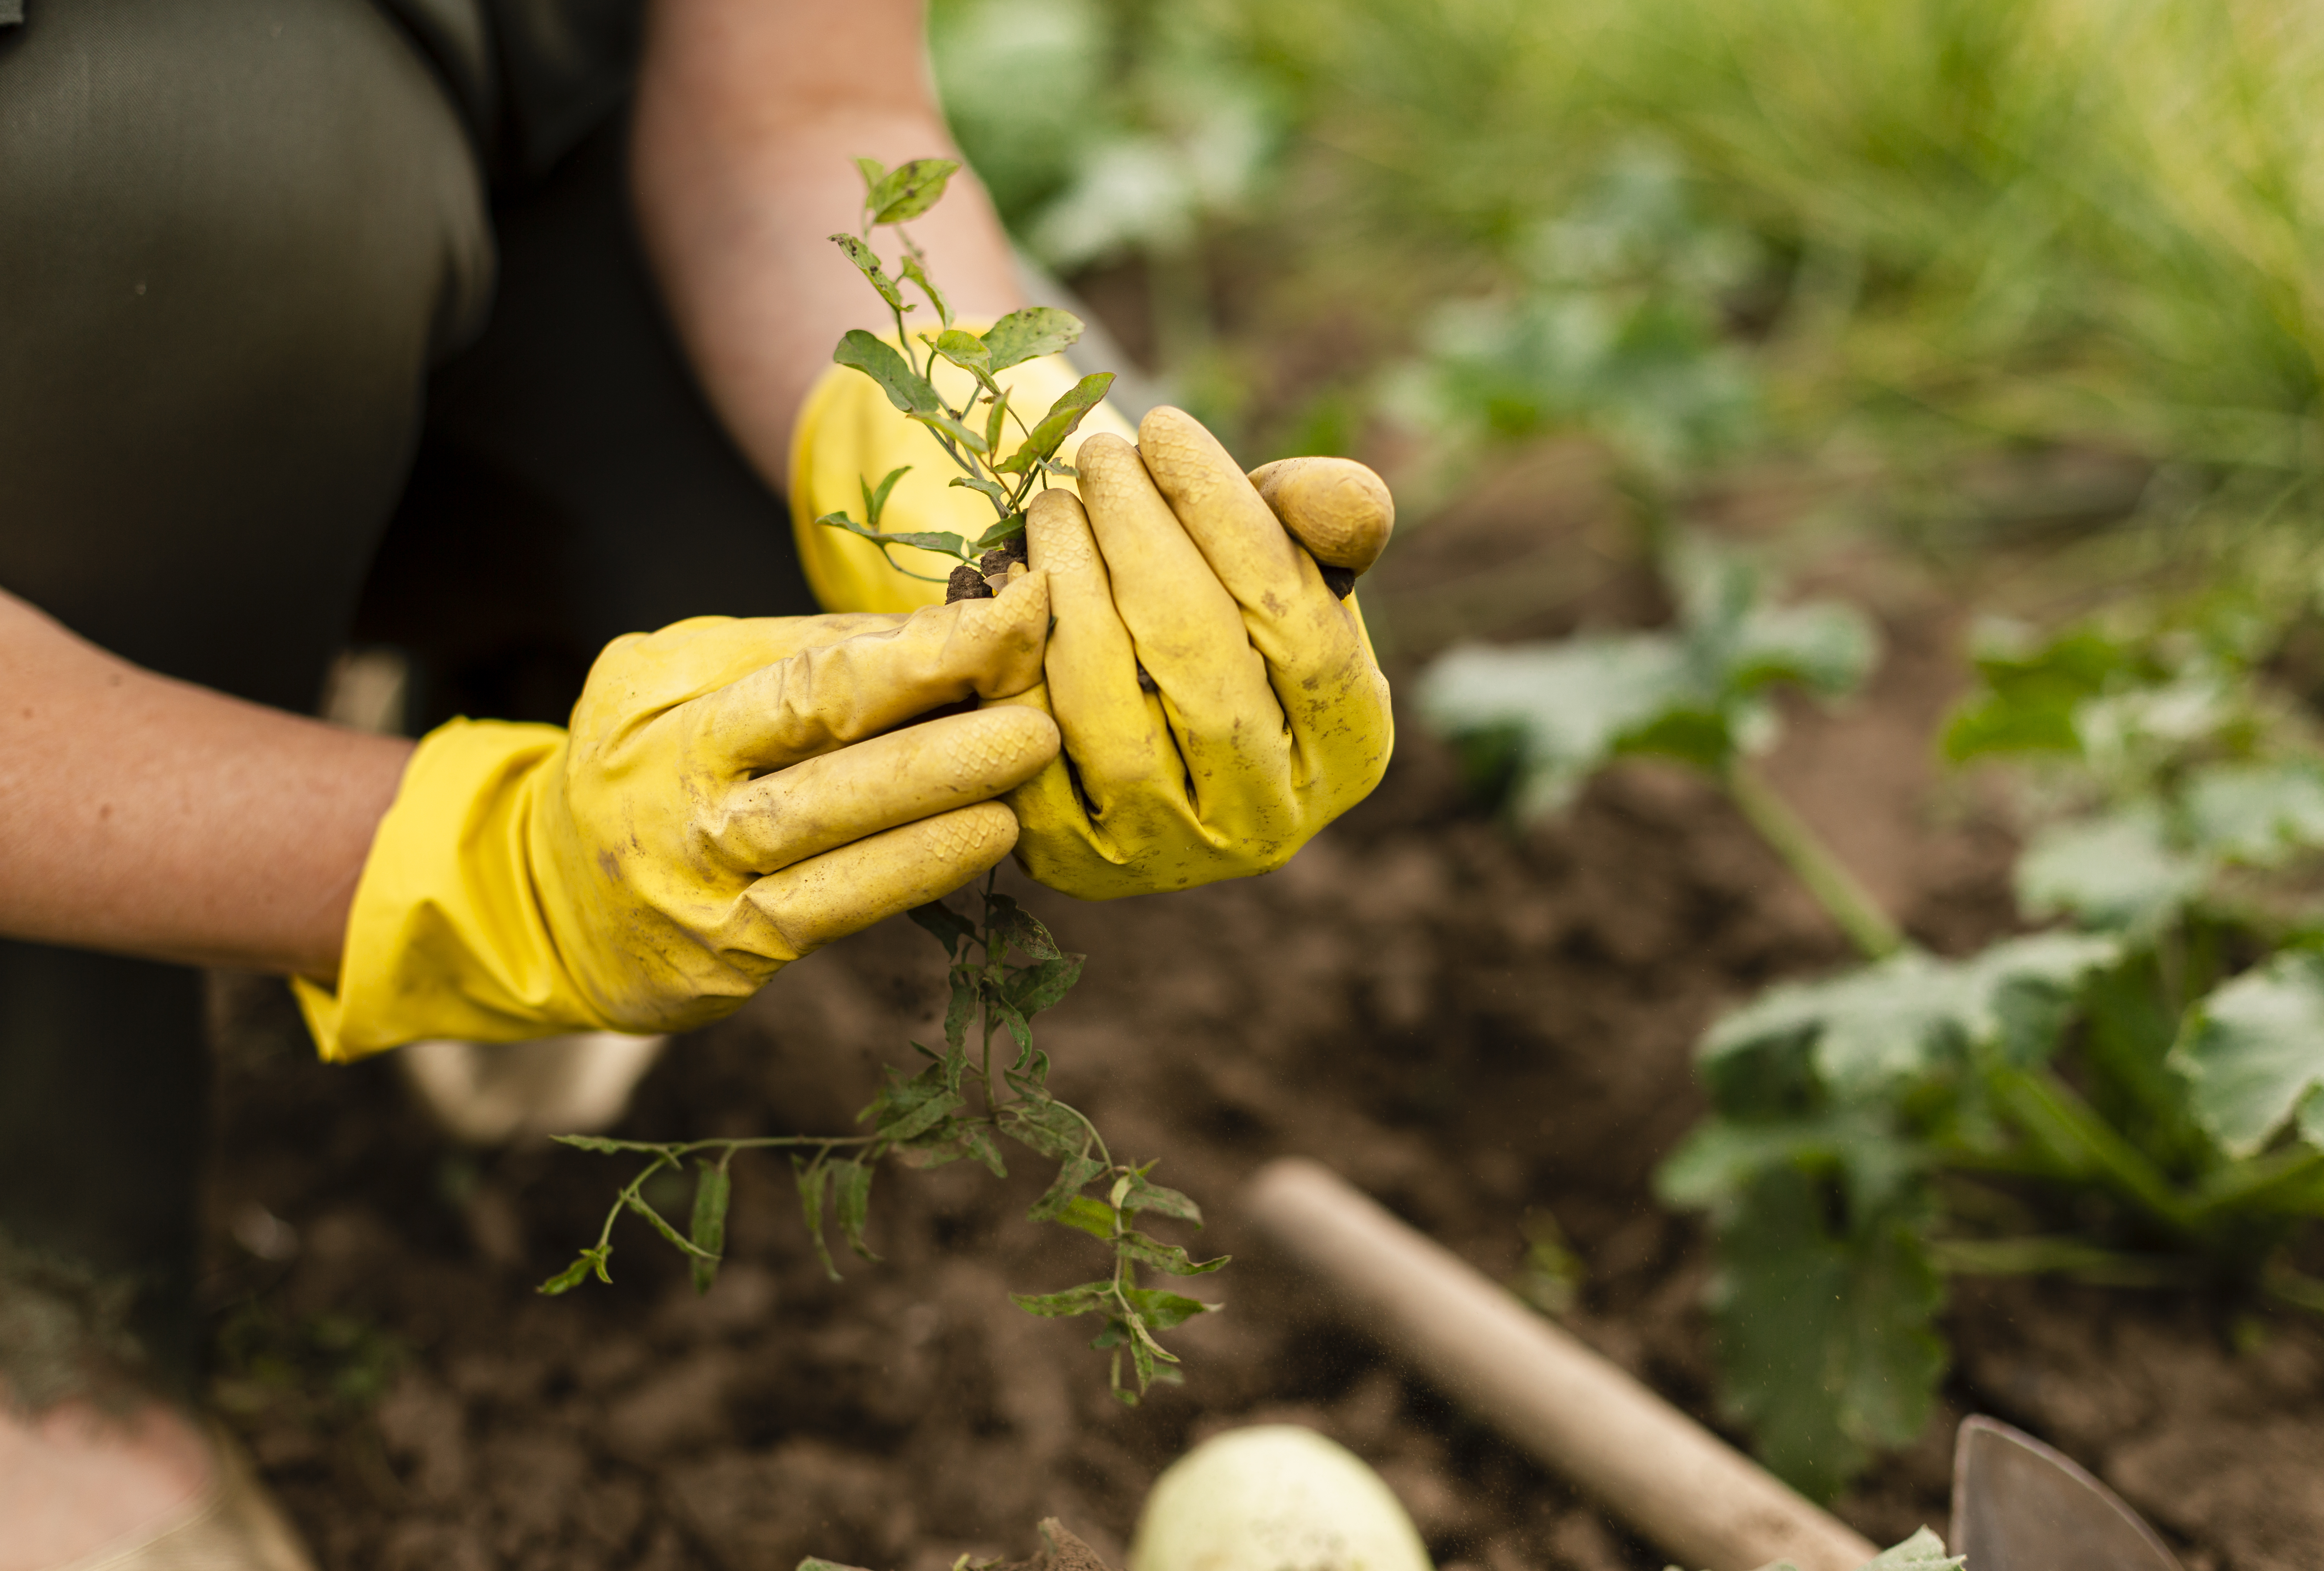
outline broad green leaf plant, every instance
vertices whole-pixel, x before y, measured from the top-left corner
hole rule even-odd
[[[889,1157],[920,1169],[968,1159],[1005,1178],[1004,1141],[1058,1165],[1054,1180],[1027,1216],[1085,1233],[1106,1246],[1111,1266],[1101,1277],[1056,1292],[1010,1295],[1018,1308],[1038,1317],[1097,1317],[1102,1327],[1092,1346],[1109,1353],[1113,1394],[1133,1407],[1155,1382],[1176,1382],[1178,1359],[1156,1336],[1220,1306],[1141,1280],[1147,1269],[1171,1279],[1205,1275],[1227,1264],[1224,1255],[1203,1261],[1150,1231],[1157,1220],[1203,1225],[1194,1200],[1150,1178],[1152,1166],[1118,1159],[1090,1118],[1048,1091],[1049,1056],[1033,1043],[1033,1018],[1061,1002],[1081,976],[1085,956],[1063,951],[1045,925],[987,876],[970,916],[937,901],[908,913],[945,950],[949,991],[941,1051],[911,1042],[922,1062],[909,1074],[896,1069],[859,1116],[860,1132],[652,1141],[567,1134],[558,1140],[581,1150],[650,1159],[615,1196],[596,1240],[539,1291],[560,1295],[594,1278],[609,1283],[614,1227],[627,1215],[640,1219],[690,1261],[697,1291],[709,1292],[724,1257],[733,1160],[742,1151],[780,1150],[789,1154],[809,1237],[827,1273],[838,1280],[828,1229],[862,1259],[877,1261],[867,1236],[873,1175]],[[992,374],[1074,343],[1083,325],[1067,312],[1037,309],[1010,313],[981,336],[958,328],[921,253],[899,226],[903,250],[897,274],[924,295],[942,323],[913,349],[903,319],[913,309],[865,240],[875,227],[899,226],[934,206],[957,163],[921,159],[891,168],[858,159],[865,187],[862,234],[832,236],[895,314],[899,349],[858,329],[843,337],[833,358],[877,380],[900,411],[921,423],[963,475],[953,483],[984,494],[1001,517],[975,541],[947,532],[881,534],[876,524],[901,469],[863,487],[865,522],[834,513],[817,522],[890,544],[902,542],[960,558],[951,597],[988,592],[979,552],[1001,551],[1023,532],[1023,503],[1047,475],[1073,473],[1053,457],[1112,380],[1104,373],[1086,377],[1028,429]],[[647,1186],[662,1174],[682,1175],[690,1161],[696,1170],[692,1210],[683,1228],[652,1205]],[[938,357],[972,373],[976,391],[966,405],[946,404],[928,379]],[[1005,458],[999,454],[1011,420],[1022,436]]]
[[[1657,1175],[1665,1202],[1710,1215],[1721,1263],[1713,1292],[1726,1404],[1776,1472],[1820,1495],[1840,1491],[1881,1450],[1907,1444],[1925,1428],[1948,1358],[1938,1324],[1948,1275],[2054,1273],[2103,1285],[2185,1286],[2324,1310],[2324,1285],[2295,1268],[2291,1247],[2324,1212],[2324,910],[2314,899],[2324,862],[2324,751],[2264,672],[2292,611],[2225,595],[2142,627],[2074,626],[2043,641],[2002,629],[1978,653],[1979,687],[1949,722],[1943,745],[1953,760],[2002,762],[2036,822],[2015,869],[2020,910],[2048,929],[2006,938],[1965,958],[1933,956],[1904,940],[1794,813],[1737,790],[1736,801],[1856,942],[1863,962],[1834,977],[1777,985],[1712,1024],[1697,1050],[1711,1111]],[[1842,647],[1833,610],[1735,602],[1713,615],[1683,553],[1673,563],[1682,615],[1675,632],[1448,654],[1426,677],[1425,711],[1471,756],[1500,769],[1521,811],[1554,808],[1591,771],[1626,753],[1660,753],[1692,762],[1734,788],[1767,679],[1836,691],[1864,665],[1801,660],[1800,648]],[[1817,639],[1772,638],[1753,628],[1808,625],[1819,615],[1834,629]],[[1706,653],[1773,648],[1791,651],[1787,662]]]

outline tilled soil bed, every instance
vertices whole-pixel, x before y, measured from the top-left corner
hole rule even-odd
[[[906,1571],[1031,1552],[1037,1519],[1056,1514],[1118,1566],[1143,1494],[1161,1466],[1221,1426],[1276,1419],[1311,1423],[1371,1459],[1409,1506],[1438,1560],[1490,1567],[1660,1567],[1661,1556],[1410,1378],[1238,1224],[1237,1189],[1259,1163],[1285,1152],[1316,1157],[1499,1279],[1519,1269],[1529,1221],[1551,1215],[1587,1267],[1570,1327],[1691,1410],[1716,1423],[1702,1296],[1711,1268],[1700,1227],[1656,1208],[1648,1175],[1699,1113],[1689,1049],[1714,1012],[1770,980],[1840,963],[1841,939],[1712,791],[1677,772],[1630,766],[1597,781],[1566,818],[1517,836],[1466,803],[1449,760],[1406,722],[1388,785],[1271,877],[1095,907],[1009,882],[1090,964],[1082,987],[1039,1023],[1059,1091],[1212,1213],[1201,1244],[1238,1257],[1197,1289],[1231,1306],[1173,1335],[1188,1376],[1133,1411],[1116,1405],[1085,1322],[1034,1321],[1004,1297],[1082,1280],[1098,1258],[1088,1239],[1021,1220],[1047,1176],[1028,1160],[1001,1183],[967,1164],[881,1176],[871,1237],[884,1259],[825,1280],[780,1158],[738,1160],[728,1267],[698,1299],[678,1257],[632,1221],[617,1233],[613,1283],[546,1299],[532,1289],[593,1237],[625,1162],[544,1145],[466,1154],[411,1108],[389,1062],[318,1068],[272,986],[221,989],[221,1103],[208,1288],[219,1325],[221,1402],[332,1571],[634,1567],[785,1571],[806,1553]],[[1961,1283],[1949,1317],[1958,1363],[1939,1421],[1837,1508],[1878,1541],[1944,1522],[1950,1427],[1965,1410],[1988,1410],[2054,1440],[2111,1480],[2176,1539],[2195,1569],[2310,1567],[2324,1538],[2324,1336],[2292,1318],[2245,1319],[2180,1297]],[[1958,670],[1954,618],[1928,609],[1891,616],[1891,657],[1871,696],[1848,717],[1801,716],[1772,772],[1930,945],[1959,951],[2007,924],[2006,836],[1928,781],[1925,740]],[[900,921],[857,937],[788,970],[741,1015],[671,1049],[616,1132],[643,1138],[845,1129],[909,1037],[933,1033],[943,983],[936,946]]]

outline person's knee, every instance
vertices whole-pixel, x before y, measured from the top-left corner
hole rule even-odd
[[[0,552],[0,580],[101,638],[75,608],[170,593],[183,539],[200,536],[213,557],[274,561],[325,598],[348,596],[409,464],[428,365],[482,321],[493,257],[481,177],[451,102],[415,51],[368,0],[34,0],[24,26],[0,35],[0,509],[28,527]]]

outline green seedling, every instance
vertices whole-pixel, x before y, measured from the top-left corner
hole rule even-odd
[[[829,1136],[788,1135],[659,1142],[570,1135],[558,1138],[578,1149],[651,1159],[616,1196],[596,1241],[539,1290],[559,1295],[594,1277],[608,1282],[614,1226],[626,1213],[638,1216],[690,1261],[697,1290],[709,1291],[724,1253],[733,1159],[742,1151],[781,1150],[789,1153],[810,1238],[827,1272],[838,1279],[828,1227],[858,1256],[876,1261],[866,1236],[873,1175],[888,1157],[920,1168],[968,1159],[1005,1178],[1004,1141],[1060,1165],[1028,1219],[1082,1231],[1106,1245],[1112,1263],[1106,1275],[1056,1292],[1010,1295],[1018,1308],[1040,1317],[1098,1317],[1102,1327],[1092,1346],[1109,1353],[1113,1393],[1130,1406],[1156,1382],[1176,1382],[1178,1360],[1156,1335],[1220,1306],[1141,1281],[1142,1268],[1176,1278],[1207,1274],[1228,1263],[1224,1255],[1202,1261],[1148,1230],[1156,1219],[1203,1224],[1195,1201],[1149,1178],[1152,1165],[1118,1160],[1092,1121],[1047,1090],[1050,1058],[1032,1043],[1033,1017],[1060,1002],[1079,979],[1085,956],[1063,951],[1044,925],[987,877],[975,919],[936,901],[909,913],[945,950],[950,987],[942,1051],[910,1044],[925,1062],[908,1076],[897,1069],[859,1117],[867,1132]],[[1024,503],[1048,476],[1074,473],[1054,456],[1111,384],[1108,373],[1084,377],[1028,429],[1016,414],[994,374],[1076,342],[1083,324],[1066,312],[1038,307],[1009,314],[981,336],[958,328],[920,250],[899,226],[935,205],[957,163],[921,159],[891,168],[858,159],[865,187],[861,233],[831,236],[893,312],[899,348],[858,329],[842,337],[833,359],[872,377],[964,473],[952,482],[986,496],[999,521],[974,541],[952,532],[881,532],[881,515],[903,468],[863,485],[864,521],[835,513],[816,521],[890,547],[900,542],[961,559],[949,582],[953,598],[990,593],[979,557],[1022,541]],[[916,310],[867,241],[881,226],[895,227],[903,254],[896,274],[927,298],[941,326],[913,341],[904,317]],[[662,1173],[683,1174],[690,1161],[696,1178],[689,1224],[679,1228],[647,1199],[646,1186]],[[971,374],[975,391],[964,404],[948,404],[930,380],[939,358]],[[1012,421],[1020,439],[1001,454]]]
[[[960,471],[948,484],[982,494],[995,513],[994,525],[973,540],[951,531],[883,531],[881,522],[893,488],[911,466],[860,483],[865,517],[859,522],[844,511],[822,515],[816,522],[878,543],[891,567],[909,577],[969,590],[985,555],[1023,537],[1025,504],[1051,476],[1074,474],[1056,455],[1112,384],[1111,372],[1084,376],[1029,426],[995,377],[1018,365],[1062,351],[1080,339],[1084,324],[1065,310],[1033,306],[1006,314],[981,335],[956,325],[949,302],[927,269],[925,254],[901,226],[925,214],[940,199],[957,162],[940,159],[915,160],[892,169],[858,159],[865,188],[860,231],[830,236],[885,303],[895,322],[895,344],[859,328],[847,332],[835,348],[833,360],[872,378],[901,413],[926,427],[946,459]],[[954,558],[964,565],[945,580],[911,570],[892,555],[898,543]],[[946,399],[933,381],[941,360],[973,379],[967,397],[957,404]],[[901,250],[894,277],[869,242],[874,230],[892,227]],[[905,284],[918,291],[936,314],[937,329],[910,332],[906,319],[921,303],[905,299]]]

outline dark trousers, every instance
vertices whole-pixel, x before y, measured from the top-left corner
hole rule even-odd
[[[595,652],[611,636],[701,614],[781,615],[811,611],[781,505],[713,421],[655,305],[627,217],[620,118],[605,122],[542,181],[493,201],[452,98],[412,41],[366,0],[47,0],[0,37],[0,584],[97,643],[150,668],[289,709],[312,708],[330,660],[351,639],[400,645],[413,661],[412,729],[462,713],[562,721]],[[0,940],[0,1239],[139,1286],[134,1326],[162,1372],[183,1378],[199,1363],[191,1295],[207,1078],[198,976],[178,966]]]

